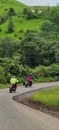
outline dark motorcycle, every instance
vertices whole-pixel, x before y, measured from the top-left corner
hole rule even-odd
[[[16,92],[17,86],[17,84],[11,84],[9,88],[9,93]]]
[[[22,84],[26,87],[25,88],[33,86],[32,85],[32,81],[27,81],[24,83]]]

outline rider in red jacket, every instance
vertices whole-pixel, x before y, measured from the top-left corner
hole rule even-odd
[[[32,81],[32,77],[31,76],[27,76],[26,79],[26,81]]]

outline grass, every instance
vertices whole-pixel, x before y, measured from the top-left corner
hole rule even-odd
[[[24,18],[19,18],[16,16],[14,17],[13,17],[14,31],[13,33],[6,33],[6,32],[8,28],[8,21],[1,25],[0,24],[0,28],[3,30],[0,32],[0,37],[10,36],[11,34],[11,37],[15,37],[15,33],[18,37],[18,39],[21,35],[22,37],[26,31],[31,29],[32,31],[32,29],[40,31],[40,28],[42,24],[44,21],[44,20],[35,19],[33,20],[27,20]],[[22,29],[22,33],[21,31]]]
[[[36,102],[40,102],[44,104],[46,104],[50,106],[59,106],[59,87],[54,87],[56,88],[52,88],[52,89],[39,92],[34,93],[32,96],[32,100]]]

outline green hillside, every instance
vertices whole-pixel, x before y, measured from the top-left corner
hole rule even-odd
[[[0,0],[0,14],[1,14],[5,13],[5,9],[9,9],[11,7],[16,8],[14,9],[18,12],[22,12],[22,10],[25,6],[25,5],[21,3],[16,0]]]
[[[17,0],[0,0],[0,22],[1,20],[2,16],[4,21],[4,19],[6,19],[2,24],[0,23],[0,37],[2,38],[7,36],[10,37],[15,37],[20,39],[24,34],[26,31],[26,30],[33,29],[37,29],[39,32],[39,29],[41,25],[44,20],[38,19],[35,18],[34,20],[32,19],[27,20],[26,17],[27,16],[24,16],[23,12],[24,8],[28,8],[31,9],[31,7],[27,7],[27,6],[21,3],[16,1]],[[12,16],[12,20],[14,27],[14,31],[11,33],[7,33],[9,21],[10,21],[10,16],[8,16],[8,11],[11,9],[9,8],[13,8],[16,14],[17,15]]]

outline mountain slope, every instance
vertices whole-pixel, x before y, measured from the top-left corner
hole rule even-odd
[[[8,17],[6,21],[1,24],[0,25],[0,37],[3,37],[1,38],[8,36],[8,37],[12,37],[19,38],[19,39],[23,36],[26,31],[26,30],[31,29],[37,29],[39,32],[39,29],[41,25],[44,20],[43,21],[38,19],[33,19],[35,20],[30,19],[32,20],[27,20],[23,14],[24,7],[25,8],[32,8],[30,7],[29,7],[15,0],[0,0],[0,21],[3,16],[3,20],[5,17]],[[16,14],[17,15],[12,16],[12,20],[14,27],[14,31],[11,33],[7,33],[9,21],[10,21],[10,17],[6,16],[8,15],[8,10],[9,12],[10,8],[13,8]]]

